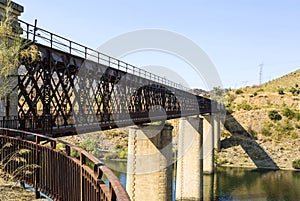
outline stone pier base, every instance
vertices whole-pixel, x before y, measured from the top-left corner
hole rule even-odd
[[[130,127],[129,134],[128,151],[127,178],[126,189],[132,201],[151,201],[155,200],[164,201],[172,201],[172,131],[173,127],[165,125],[163,126],[150,125],[148,126],[136,126]]]
[[[201,182],[202,180],[203,172],[201,150],[203,138],[203,120],[198,117],[190,117],[186,118],[181,118],[180,123],[179,131],[178,152],[177,170],[176,177],[176,200],[190,200],[188,201],[196,200],[200,200],[203,191]]]
[[[214,172],[214,120],[213,115],[204,115],[203,126],[204,137],[203,138],[203,172],[206,174],[213,174]]]

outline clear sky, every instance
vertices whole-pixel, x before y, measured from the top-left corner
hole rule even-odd
[[[93,48],[97,48],[102,44],[113,37],[130,31],[148,28],[157,28],[176,32],[192,40],[205,51],[214,63],[220,75],[224,87],[237,87],[246,85],[259,84],[259,64],[264,63],[263,70],[263,81],[269,80],[298,69],[300,65],[300,1],[296,0],[182,0],[106,0],[35,0],[14,0],[25,7],[25,11],[21,17],[25,21],[34,23],[34,19],[38,19],[38,26]],[[150,61],[144,62],[138,55],[129,55],[125,60],[136,65],[144,65]],[[156,58],[155,65],[164,65],[164,61],[159,61],[160,57],[150,54],[149,58]],[[193,87],[197,87],[197,82],[192,82]]]

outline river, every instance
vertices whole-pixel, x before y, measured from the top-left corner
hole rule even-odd
[[[239,168],[217,167],[214,175],[204,175],[204,200],[212,200],[223,201],[232,200],[237,201],[242,200],[261,201],[265,200],[270,201],[300,201],[300,172],[293,171],[279,170],[275,171]],[[126,186],[126,162],[109,161],[105,161],[105,164],[115,172],[124,186]],[[175,200],[175,175],[174,173],[173,182],[173,200]]]

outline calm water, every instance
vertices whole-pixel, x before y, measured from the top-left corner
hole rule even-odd
[[[261,201],[265,200],[270,201],[300,201],[300,172],[288,171],[278,171],[256,170],[237,168],[217,168],[214,175],[204,175],[204,200],[216,200],[220,201],[235,200],[252,200]],[[123,185],[126,186],[126,162],[118,162],[106,161],[106,165],[112,169],[120,179]],[[175,182],[173,182],[173,198],[175,194]],[[118,172],[114,170],[119,170],[122,172]]]

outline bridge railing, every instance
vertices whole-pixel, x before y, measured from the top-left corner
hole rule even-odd
[[[0,116],[0,129],[1,127],[6,128],[10,128],[17,129],[19,125],[18,124],[18,117],[16,116],[7,117],[5,116]]]
[[[23,31],[23,37],[36,43],[42,44],[52,48],[58,49],[63,51],[98,63],[136,75],[159,83],[164,85],[169,86],[186,91],[190,89],[181,84],[171,81],[165,78],[144,70],[140,68],[127,63],[120,60],[107,55],[93,49],[87,47],[78,43],[45,30],[37,27],[36,25],[32,25],[21,20],[19,22]]]
[[[0,144],[2,148],[7,143],[13,145],[8,148],[10,150],[2,150],[0,157],[0,161],[4,159],[10,154],[19,149],[28,149],[31,151],[25,155],[27,165],[33,164],[39,167],[30,175],[20,175],[18,179],[34,187],[37,191],[41,191],[50,197],[55,200],[84,201],[101,201],[99,200],[111,201],[120,200],[129,201],[130,199],[124,188],[115,175],[106,166],[93,156],[80,148],[65,142],[33,133],[5,128],[0,128]],[[7,165],[5,171],[11,173],[17,170],[19,166],[17,163],[12,163]],[[105,184],[103,180],[104,176],[108,179],[108,184]],[[57,145],[62,145],[60,150]],[[71,154],[75,153],[76,157]]]

